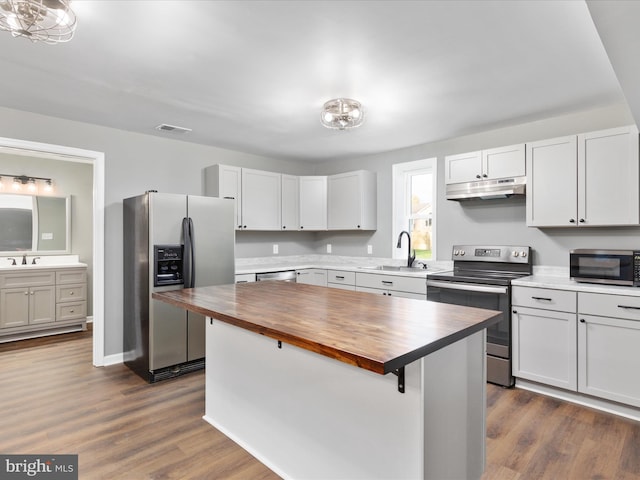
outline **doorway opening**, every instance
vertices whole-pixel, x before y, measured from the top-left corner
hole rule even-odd
[[[103,152],[92,151],[65,146],[27,141],[0,137],[0,153],[16,156],[91,164],[93,168],[92,215],[92,278],[93,286],[92,290],[93,318],[93,366],[104,366],[104,195],[105,169]]]

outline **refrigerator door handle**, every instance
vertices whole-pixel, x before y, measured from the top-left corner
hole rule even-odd
[[[183,244],[183,272],[184,288],[191,288],[192,269],[192,265],[191,260],[192,254],[191,249],[192,245],[190,233],[189,222],[190,218],[185,217],[182,222]]]
[[[196,280],[195,249],[195,237],[194,226],[193,221],[191,217],[188,218],[189,232],[190,254],[191,269],[190,288],[194,288]]]

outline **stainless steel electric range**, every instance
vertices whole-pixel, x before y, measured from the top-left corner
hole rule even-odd
[[[514,386],[514,379],[511,372],[511,280],[532,274],[531,248],[526,246],[454,245],[452,253],[453,271],[427,274],[427,299],[431,301],[497,310],[502,311],[502,318],[499,323],[487,329],[487,381],[506,387]]]

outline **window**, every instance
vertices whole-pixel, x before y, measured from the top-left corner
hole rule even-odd
[[[399,234],[403,231],[407,231],[411,234],[412,248],[415,252],[417,260],[428,260],[435,259],[435,212],[437,176],[436,171],[436,158],[429,159],[393,165],[393,242],[394,248]],[[406,258],[407,252],[406,239],[403,239],[402,249],[393,249],[393,258]]]

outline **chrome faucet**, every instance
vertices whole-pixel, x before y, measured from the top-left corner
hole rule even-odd
[[[403,234],[404,235],[406,235],[408,239],[408,248],[407,267],[412,267],[413,263],[415,260],[415,251],[411,255],[411,238],[409,232],[405,231],[402,231],[399,235],[397,242],[397,248],[401,248],[401,243]]]
[[[11,257],[7,258],[8,261],[12,261],[12,264],[10,265],[15,266],[16,264],[16,260],[14,259],[16,258]]]
[[[27,265],[27,257],[25,253],[22,258],[22,260],[21,264],[23,265]]]

